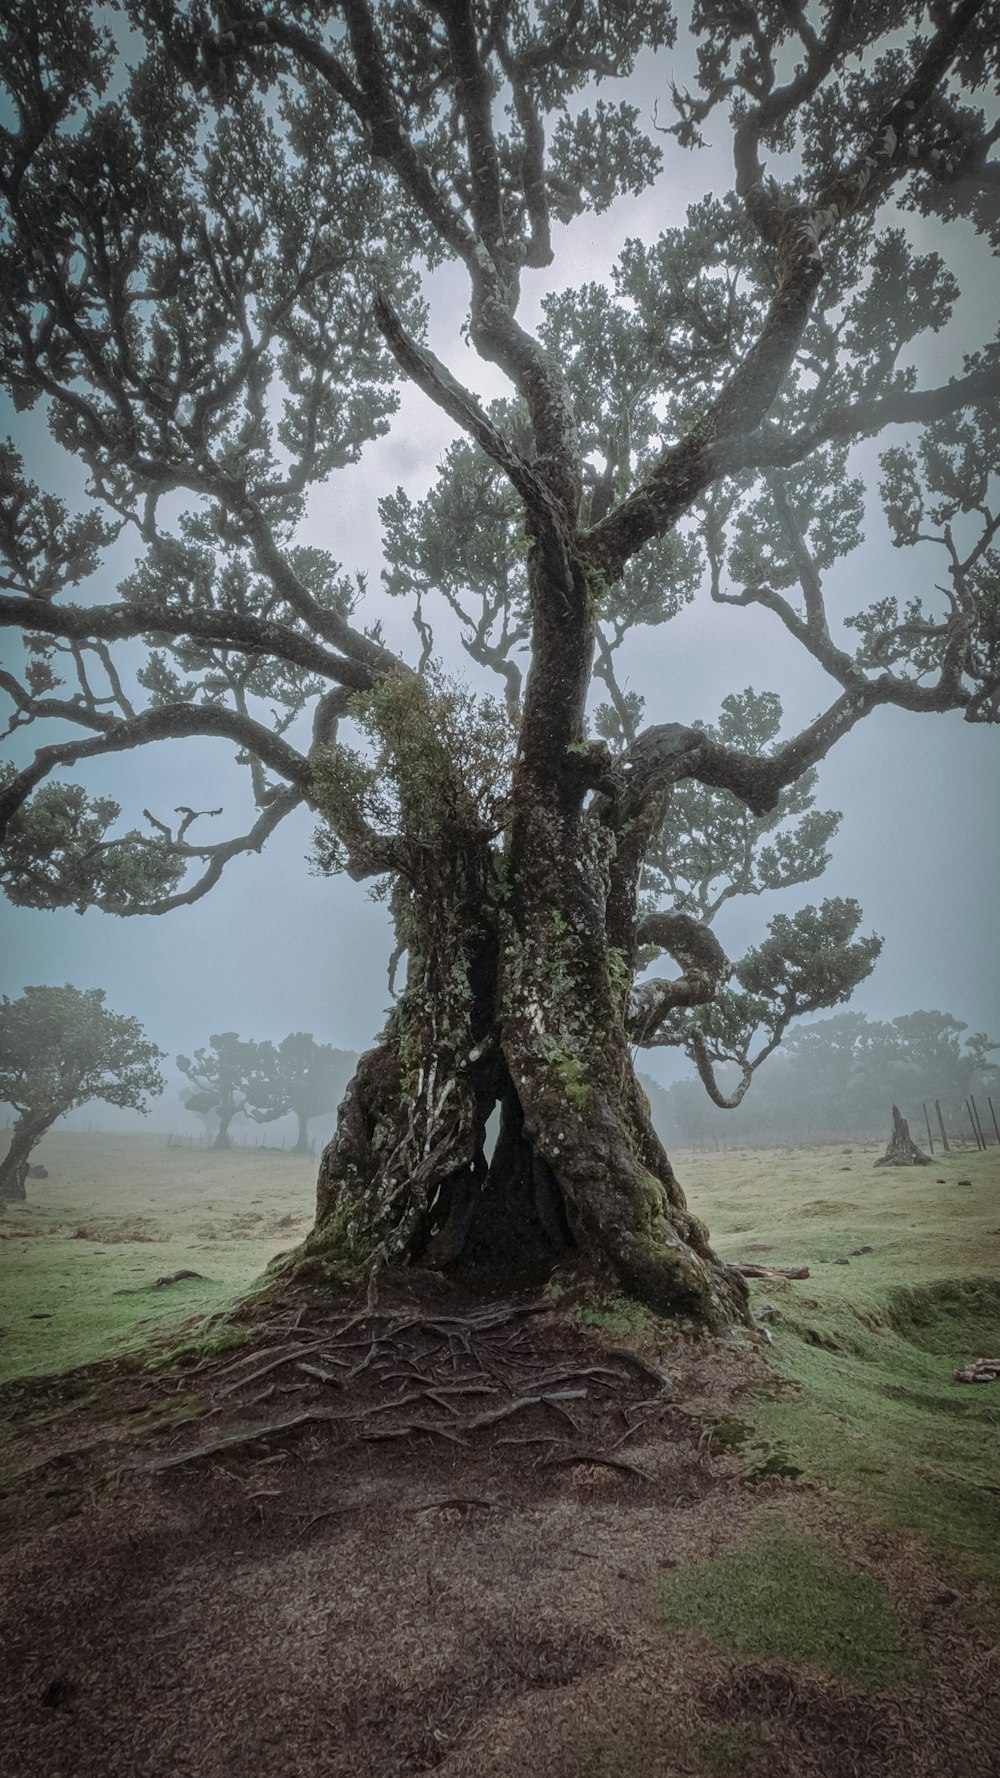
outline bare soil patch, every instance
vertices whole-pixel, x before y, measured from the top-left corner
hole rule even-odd
[[[755,1343],[698,1342],[665,1329],[624,1344],[529,1299],[469,1302],[445,1291],[396,1294],[365,1307],[291,1303],[239,1347],[197,1366],[126,1378],[107,1366],[88,1400],[68,1399],[81,1380],[8,1386],[3,1404],[14,1422],[7,1506],[21,1526],[2,1561],[0,1728],[5,1778],[214,1778],[244,1771],[264,1778],[404,1778],[431,1770],[446,1778],[669,1778],[743,1768],[781,1778],[886,1773],[939,1778],[996,1772],[998,1656],[938,1567],[907,1540],[846,1524],[819,1489],[773,1477],[751,1483],[739,1451],[712,1440],[711,1431],[771,1376]],[[710,1558],[740,1542],[761,1511],[778,1507],[866,1569],[885,1589],[920,1660],[920,1679],[876,1693],[808,1667],[736,1655],[664,1623],[658,1587],[671,1566]]]

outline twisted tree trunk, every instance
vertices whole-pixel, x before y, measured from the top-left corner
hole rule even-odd
[[[53,1119],[43,1120],[24,1115],[14,1124],[8,1153],[0,1163],[0,1202],[20,1202],[26,1199],[26,1186],[30,1154]]]
[[[571,563],[557,588],[545,587],[514,772],[511,826],[502,851],[486,837],[449,847],[445,834],[411,852],[396,919],[408,952],[407,984],[377,1048],[363,1057],[320,1165],[316,1224],[305,1253],[321,1269],[354,1276],[378,1265],[407,1263],[523,1275],[568,1260],[667,1313],[684,1314],[714,1329],[746,1316],[747,1286],[712,1253],[705,1228],[689,1212],[632,1069],[625,1023],[635,947],[636,886],[644,848],[641,831],[656,812],[637,806],[623,827],[621,806],[593,796],[583,717],[591,648],[590,589]],[[491,1158],[484,1153],[487,1119],[500,1106],[500,1133]]]

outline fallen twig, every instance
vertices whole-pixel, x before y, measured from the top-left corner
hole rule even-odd
[[[155,1473],[239,1449],[291,1431],[309,1422],[320,1422],[343,1417],[334,1414],[329,1410],[312,1408],[281,1420],[243,1429],[206,1445],[154,1459],[143,1467],[149,1472]]]
[[[539,1405],[557,1406],[562,1401],[584,1398],[587,1393],[586,1389],[561,1391],[522,1397],[494,1409],[485,1410],[483,1413],[461,1423],[462,1431],[475,1430],[495,1423],[527,1408]]]
[[[424,1432],[443,1437],[456,1444],[465,1445],[466,1441],[454,1427],[438,1422],[414,1420],[397,1427],[360,1432],[359,1437],[366,1442],[375,1442],[408,1436],[413,1433]]]
[[[670,1390],[673,1386],[671,1380],[656,1365],[626,1348],[605,1348],[605,1356],[626,1363],[655,1382],[661,1390]]]
[[[316,1350],[327,1344],[327,1337],[304,1345],[298,1344],[284,1349],[280,1355],[272,1358],[268,1362],[246,1375],[228,1384],[216,1393],[219,1397],[223,1397],[258,1380],[263,1376],[287,1363],[300,1358],[303,1353]]]
[[[431,1500],[405,1509],[409,1513],[415,1514],[439,1508],[454,1507],[480,1507],[484,1509],[493,1509],[500,1504],[495,1498],[460,1495]]]
[[[556,1455],[538,1460],[537,1467],[571,1466],[579,1464],[589,1464],[613,1469],[634,1475],[648,1484],[655,1485],[655,1479],[642,1469],[626,1460],[592,1452],[584,1451],[566,1455]]]
[[[306,1362],[298,1362],[294,1365],[296,1370],[327,1384],[331,1384],[338,1388],[343,1389],[343,1380],[334,1373],[319,1366]]]

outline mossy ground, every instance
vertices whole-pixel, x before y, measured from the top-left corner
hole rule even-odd
[[[64,1370],[113,1355],[143,1352],[151,1337],[183,1320],[222,1311],[250,1289],[274,1255],[298,1241],[310,1227],[315,1189],[315,1162],[280,1152],[237,1148],[228,1152],[168,1147],[165,1136],[79,1134],[57,1129],[47,1135],[32,1158],[49,1169],[48,1180],[29,1180],[27,1203],[5,1206],[0,1217],[0,1381]],[[155,1290],[156,1279],[184,1269],[202,1276]]]
[[[1000,1476],[997,1472],[1000,1385],[970,1386],[954,1382],[953,1370],[977,1356],[1000,1352],[1000,1151],[937,1156],[929,1169],[874,1169],[879,1148],[849,1152],[792,1150],[778,1162],[759,1154],[692,1157],[684,1170],[695,1206],[708,1222],[723,1257],[779,1266],[809,1265],[808,1281],[751,1284],[753,1307],[771,1304],[776,1389],[757,1404],[743,1429],[719,1427],[718,1436],[744,1445],[750,1465],[784,1464],[819,1478],[866,1517],[916,1532],[957,1559],[968,1574],[987,1578],[1000,1590]]]
[[[790,1524],[780,1511],[764,1511],[743,1543],[715,1560],[679,1568],[663,1578],[661,1600],[665,1621],[673,1627],[698,1630],[723,1647],[813,1665],[857,1683],[876,1688],[918,1676],[920,1663],[917,1651],[908,1646],[886,1593],[868,1574],[823,1543]]]

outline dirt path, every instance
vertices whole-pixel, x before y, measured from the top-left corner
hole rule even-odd
[[[2,1560],[0,1740],[4,1778],[405,1778],[426,1771],[459,1778],[669,1778],[741,1770],[774,1778],[897,1773],[923,1778],[988,1778],[996,1771],[998,1656],[941,1572],[901,1540],[848,1525],[816,1488],[771,1478],[751,1484],[739,1457],[713,1447],[705,1432],[766,1376],[760,1353],[671,1338],[630,1352],[529,1303],[419,1306],[400,1300],[355,1317],[298,1311],[256,1332],[251,1345],[195,1371],[111,1382],[84,1408],[29,1413],[20,1424],[14,1457],[23,1477],[7,1504],[31,1517]],[[778,1508],[877,1578],[921,1657],[920,1678],[879,1693],[802,1665],[736,1654],[664,1623],[658,1592],[666,1572],[735,1546],[762,1511]]]

